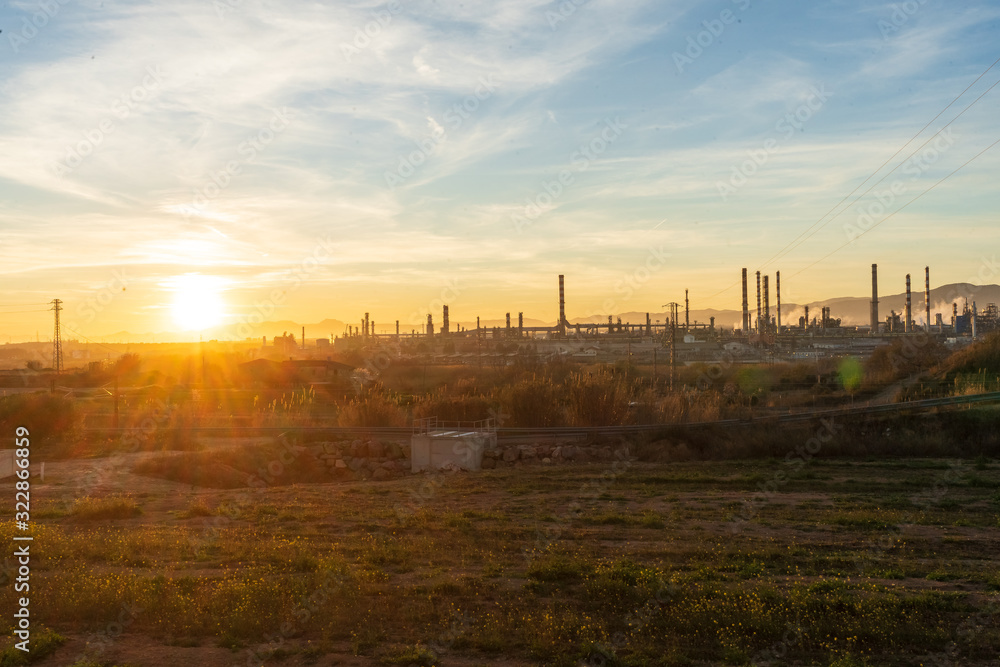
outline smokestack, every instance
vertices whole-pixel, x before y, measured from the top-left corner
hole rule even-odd
[[[809,329],[809,308],[807,304],[804,308],[804,331]]]
[[[953,328],[956,324],[957,320],[957,302],[953,302],[953,308],[952,323],[951,321]]]
[[[559,318],[558,327],[561,334],[565,334],[565,327],[566,323],[565,310],[564,283],[564,275],[559,275]]]
[[[878,333],[879,325],[878,302],[877,279],[877,264],[873,263],[872,266],[872,296],[870,306],[870,325],[872,333]]]
[[[689,306],[688,293],[688,289],[685,289],[685,330],[689,330]]]
[[[518,317],[518,332],[519,336],[522,335],[523,331],[523,312],[519,312]]]
[[[929,270],[929,266],[925,266],[925,331],[930,332],[930,289]]]
[[[303,325],[302,330],[302,349],[304,350],[306,346],[305,333],[305,328]]]
[[[433,336],[434,332],[432,317],[432,314],[428,314],[427,317],[426,333],[428,337]]]
[[[400,333],[399,322],[399,320],[396,320],[396,335],[398,339],[398,337]]]
[[[911,317],[912,313],[911,308],[911,287],[910,274],[906,274],[906,290],[905,315],[904,332],[909,333],[911,332]]]
[[[448,305],[443,305],[443,315],[441,333],[445,334],[449,333],[449,309]]]
[[[647,336],[651,335],[651,322],[650,315],[647,311],[646,316],[646,334]]]
[[[509,332],[511,328],[511,319],[510,314],[508,311],[506,314],[506,330]]]
[[[780,334],[781,332],[781,311],[780,288],[780,271],[776,271],[776,302],[777,300],[776,309],[777,311],[776,332]]]
[[[761,313],[762,315],[761,306],[761,276],[760,271],[756,271],[756,289],[757,311],[757,316],[756,329],[759,333],[760,329]]]
[[[742,331],[745,336],[748,331],[749,316],[748,305],[747,269],[743,267],[742,272]]]
[[[769,291],[769,278],[766,274],[763,278],[764,308],[764,314],[763,318],[764,324],[764,332],[768,331],[770,327]]]

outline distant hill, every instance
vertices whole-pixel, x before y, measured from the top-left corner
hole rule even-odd
[[[810,318],[818,316],[822,307],[830,307],[832,318],[840,318],[845,325],[865,325],[869,323],[870,314],[870,297],[842,297],[801,304],[782,302],[782,324],[791,324],[804,314],[804,305],[810,308]],[[955,283],[932,288],[930,295],[932,324],[937,312],[941,312],[945,322],[950,322],[953,302],[957,302],[961,313],[966,297],[971,305],[974,300],[980,309],[988,303],[1000,303],[1000,285],[977,286],[967,283]],[[708,323],[710,317],[715,317],[717,326],[739,326],[743,314],[738,310],[692,309],[688,315],[691,322]],[[883,322],[892,309],[901,314],[905,308],[905,291],[895,294],[879,294],[879,319]],[[919,323],[924,320],[924,297],[922,283],[918,291],[915,281],[911,287],[911,305],[913,319]],[[644,324],[646,312],[629,311],[619,314],[623,323]],[[576,318],[569,318],[571,322],[590,323],[607,323],[607,315]],[[667,312],[649,312],[652,322],[667,320]],[[750,290],[751,312],[756,316],[756,291]],[[776,304],[772,292],[771,311],[775,315]],[[684,313],[682,308],[679,315],[683,319]]]
[[[932,323],[936,312],[941,312],[945,322],[950,322],[953,302],[958,302],[960,313],[967,298],[970,304],[975,301],[980,309],[988,303],[1000,303],[1000,284],[978,286],[967,283],[955,283],[931,289]],[[258,339],[265,336],[270,340],[287,332],[301,340],[302,324],[291,320],[258,323],[248,332],[235,325],[215,328],[202,334],[202,340],[225,339],[234,336]],[[841,297],[808,303],[811,317],[818,316],[822,307],[830,307],[832,317],[840,318],[845,325],[864,325],[869,323],[869,296],[859,297]],[[168,332],[138,333],[120,331],[94,338],[111,342],[183,342],[192,340],[192,334]],[[742,312],[735,310],[692,309],[689,314],[690,322],[708,323],[710,317],[715,317],[717,327],[739,327]],[[343,335],[348,324],[338,319],[325,319],[319,323],[305,324],[307,341]],[[901,314],[905,307],[905,292],[879,296],[879,318],[883,322],[892,309]],[[924,289],[914,281],[911,295],[913,319],[920,324],[924,317]],[[803,304],[782,303],[782,324],[796,323],[804,311]],[[646,312],[628,311],[612,315],[616,321],[619,316],[623,323],[644,324]],[[587,323],[607,323],[607,315],[592,315],[584,317],[568,317],[570,322]],[[525,317],[525,327],[554,326],[557,322]],[[424,331],[425,322],[400,324],[400,332]],[[482,327],[506,327],[504,317],[480,320]],[[376,322],[377,333],[395,333],[395,322]],[[475,320],[451,322],[453,331],[459,326],[468,329],[475,328]],[[651,322],[664,322],[667,318],[666,311],[650,312]],[[435,330],[440,331],[441,313],[434,313]],[[751,313],[756,313],[756,295],[751,292]],[[517,327],[517,315],[512,313],[511,325]],[[774,314],[777,305],[772,301],[771,308]],[[360,322],[349,326],[360,326]]]

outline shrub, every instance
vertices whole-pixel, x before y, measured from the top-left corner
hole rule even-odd
[[[404,412],[395,401],[388,397],[375,393],[351,400],[348,404],[342,407],[337,419],[340,426],[365,426],[378,427],[405,426],[407,420]]]
[[[36,444],[66,436],[76,424],[76,414],[73,402],[69,399],[48,393],[24,393],[0,398],[0,427],[5,433],[12,432],[18,426],[29,428],[31,443]]]

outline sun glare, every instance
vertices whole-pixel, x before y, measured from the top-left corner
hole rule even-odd
[[[220,324],[223,318],[224,302],[222,296],[223,288],[223,280],[217,277],[194,274],[188,274],[174,278],[171,282],[171,288],[174,293],[172,312],[174,323],[184,331],[200,331]]]

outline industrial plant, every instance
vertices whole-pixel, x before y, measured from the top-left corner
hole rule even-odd
[[[642,321],[632,322],[607,314],[607,322],[570,322],[566,315],[565,276],[558,275],[558,320],[553,326],[525,326],[523,313],[506,313],[503,326],[484,326],[478,316],[474,327],[453,326],[448,304],[442,307],[440,326],[436,326],[434,313],[428,313],[422,330],[401,331],[398,319],[393,333],[376,333],[375,324],[366,312],[357,326],[348,325],[342,335],[333,337],[333,347],[340,351],[378,347],[393,355],[412,356],[413,342],[421,341],[420,354],[442,363],[482,363],[527,347],[544,358],[611,360],[626,357],[637,362],[670,366],[723,359],[746,363],[793,361],[833,356],[867,357],[877,347],[900,337],[935,337],[951,347],[962,345],[1000,326],[996,304],[990,303],[980,309],[975,301],[951,299],[952,314],[946,322],[940,313],[931,319],[930,267],[924,267],[925,286],[922,312],[914,319],[910,274],[905,275],[905,304],[901,311],[879,312],[878,265],[872,264],[869,323],[849,326],[827,305],[811,312],[808,305],[795,310],[803,313],[791,321],[782,315],[780,270],[773,275],[774,304],[771,300],[771,276],[755,272],[755,309],[751,309],[747,268],[742,268],[742,316],[738,325],[722,325],[710,316],[707,322],[692,322],[689,290],[685,289],[683,303],[669,302],[662,321],[648,311]]]

